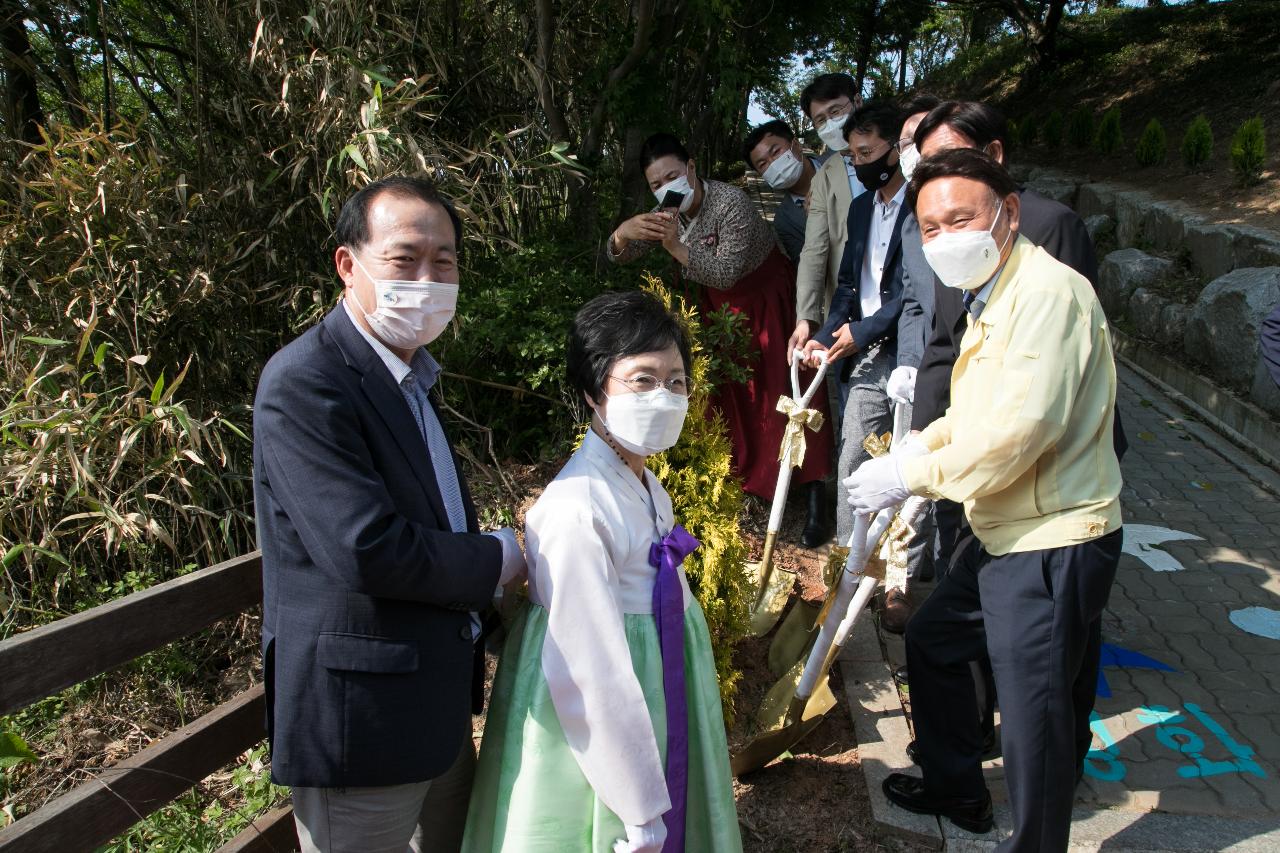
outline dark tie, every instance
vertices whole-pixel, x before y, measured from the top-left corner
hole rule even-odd
[[[985,307],[986,302],[978,299],[976,290],[964,293],[963,302],[965,310],[972,315],[974,319],[978,318]]]

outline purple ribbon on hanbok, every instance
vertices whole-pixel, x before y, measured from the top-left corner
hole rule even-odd
[[[653,610],[657,627],[662,660],[667,730],[666,780],[672,808],[662,816],[668,833],[662,853],[684,853],[689,741],[684,658],[684,599],[679,567],[687,556],[699,547],[699,541],[677,524],[662,541],[651,546],[648,562],[658,570],[653,595]]]

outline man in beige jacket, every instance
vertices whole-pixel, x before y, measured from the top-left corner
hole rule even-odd
[[[847,218],[852,199],[863,192],[844,154],[848,146],[842,131],[844,123],[862,101],[855,81],[848,74],[825,74],[819,76],[801,92],[802,108],[832,153],[812,180],[804,243],[797,270],[797,325],[789,341],[789,351],[800,349],[821,326],[834,293],[847,236]],[[837,405],[837,416],[842,408],[842,398]]]

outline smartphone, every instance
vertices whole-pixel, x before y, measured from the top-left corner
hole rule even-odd
[[[664,195],[660,207],[665,210],[674,208],[679,209],[685,197],[685,194],[674,190],[670,190]]]

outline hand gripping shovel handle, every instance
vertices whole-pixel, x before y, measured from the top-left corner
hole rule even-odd
[[[863,611],[873,595],[879,582],[876,578],[862,577],[847,613],[836,630],[834,644],[837,649],[843,646],[859,614]],[[929,502],[927,498],[913,495],[905,501],[898,512],[898,517],[909,526],[914,526]],[[878,542],[878,536],[873,542]],[[881,517],[877,516],[877,522]]]

